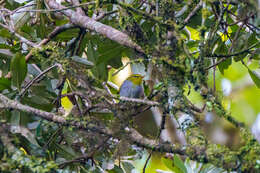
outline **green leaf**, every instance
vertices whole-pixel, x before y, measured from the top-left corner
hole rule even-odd
[[[89,69],[93,67],[94,65],[94,63],[90,61],[89,61],[85,58],[84,58],[77,56],[73,56],[69,58],[73,59],[72,60],[78,63],[85,65],[86,68]]]
[[[8,49],[12,47],[8,45],[7,45],[5,41],[4,43],[0,43],[0,48],[3,49]],[[1,36],[0,39],[2,39]]]
[[[222,75],[224,74],[224,70],[227,69],[228,69],[228,68],[232,63],[232,59],[230,58],[228,58],[222,62],[219,64],[218,63],[218,67]]]
[[[228,58],[219,64],[218,63],[218,67],[221,73],[224,74],[224,70],[228,69],[228,67],[232,64],[232,60],[229,56]],[[225,54],[223,55],[227,54],[228,50],[226,45],[225,42],[219,41],[218,44],[218,48],[216,49],[216,53],[219,54]],[[220,59],[219,57],[218,60]],[[223,56],[222,58],[224,58]]]
[[[248,38],[248,44],[251,45],[252,45],[258,42],[255,31],[254,33],[250,34]]]
[[[16,53],[11,62],[12,81],[12,85],[16,87],[20,90],[21,89],[21,85],[25,78],[27,73],[27,65],[25,59],[25,57],[18,53]]]
[[[111,59],[121,59],[121,54],[123,47],[116,43],[111,41],[106,41],[105,43],[107,44],[102,44],[98,49],[99,55],[98,62],[96,63],[100,63],[109,61]]]
[[[122,162],[122,165],[126,173],[131,173],[131,171],[135,168],[131,163],[127,162]]]
[[[187,26],[187,28],[190,32],[190,38],[193,40],[199,40],[200,39],[200,35],[199,31],[193,28]]]
[[[77,157],[77,154],[79,153],[75,153],[75,151],[70,146],[60,145],[56,143],[53,143],[55,146],[59,151],[60,155],[68,159],[71,158]]]
[[[159,82],[153,86],[153,89],[156,90],[160,90],[164,85],[164,83],[163,82]]]
[[[15,29],[19,29],[20,28],[25,24],[27,23],[30,18],[30,13],[25,10],[32,10],[33,7],[29,5],[35,2],[32,1],[28,3],[21,9],[16,11],[18,12],[16,13],[15,13],[10,16],[12,21],[13,21],[15,28]],[[25,12],[20,12],[23,11]]]
[[[46,25],[48,20],[46,14],[42,13],[37,13],[38,16],[36,17],[39,17],[39,21],[40,25],[37,25],[36,30],[38,38],[39,36],[42,39],[46,36],[47,32],[47,30]],[[45,6],[44,1],[36,1],[37,3],[37,9],[43,9]]]
[[[94,64],[97,64],[97,61],[98,55],[96,51],[94,49],[91,42],[89,42],[88,45],[87,52],[87,56],[90,61],[94,62]]]
[[[175,166],[180,169],[183,173],[187,173],[187,170],[183,162],[179,157],[179,156],[175,154],[174,157],[174,166]]]
[[[98,64],[98,52],[94,50],[94,49],[91,42],[89,42],[87,51],[87,55],[88,59],[94,63],[95,65],[91,70],[94,76],[95,76],[99,79],[105,81],[107,80],[108,76],[108,71],[105,63],[103,62]]]
[[[252,79],[258,88],[260,89],[260,74],[258,72],[254,71],[253,71],[248,68],[248,71]]]
[[[98,44],[98,49],[99,55],[98,59],[97,64],[101,63],[108,64],[115,68],[120,68],[118,67],[122,66],[121,58],[123,54],[129,54],[128,48],[125,47],[113,41],[106,39],[101,41],[101,44]]]
[[[7,29],[3,28],[4,29],[0,29],[0,36],[6,38],[11,38],[11,34]]]
[[[20,121],[21,117],[20,112],[16,110],[15,110],[11,112],[11,118],[10,123],[13,125],[20,125]]]
[[[2,77],[0,79],[0,91],[7,89],[11,89],[11,81],[9,79]]]
[[[7,75],[10,71],[10,67],[11,59],[9,60],[10,59],[1,60],[0,58],[0,68],[2,73],[2,77],[3,76]]]
[[[191,17],[191,19],[189,23],[186,25],[194,28],[200,27],[198,26],[201,26],[202,18],[202,14],[199,10],[199,12],[195,13],[195,15]]]
[[[47,111],[51,111],[54,106],[51,102],[51,100],[45,97],[49,95],[46,95],[46,92],[42,92],[42,94],[37,95],[33,95],[29,97],[25,97],[22,99],[22,103],[33,107],[39,109]]]
[[[6,58],[5,59],[13,57],[13,53],[8,49],[0,49],[0,58],[4,58],[2,59]]]
[[[260,48],[257,48],[257,49],[253,51],[250,57],[250,59],[260,60]]]
[[[162,157],[164,158],[161,159],[165,166],[169,169],[173,171],[176,171],[176,168],[174,167],[173,160]]]
[[[76,38],[78,34],[79,30],[78,28],[73,28],[75,29],[70,29],[63,32],[57,35],[54,39],[56,41],[68,41],[72,39],[72,38]]]
[[[108,173],[124,173],[124,171],[119,167],[115,165],[115,167],[111,170],[108,171]]]
[[[238,55],[234,57],[234,61],[237,62],[242,60],[246,57],[246,53],[245,53]]]
[[[210,164],[204,164],[202,168],[201,169],[200,173],[222,173],[226,171],[221,168],[218,168]]]

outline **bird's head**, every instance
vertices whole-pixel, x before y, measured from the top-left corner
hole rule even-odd
[[[135,85],[141,85],[143,80],[144,76],[143,76],[139,74],[133,74],[131,75],[126,79],[130,81]]]

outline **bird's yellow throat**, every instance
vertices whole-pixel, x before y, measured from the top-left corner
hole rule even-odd
[[[143,76],[138,74],[133,74],[131,75],[126,79],[130,81],[135,85],[141,85],[142,84]]]

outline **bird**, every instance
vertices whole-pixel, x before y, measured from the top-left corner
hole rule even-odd
[[[156,136],[157,132],[157,126],[153,118],[153,114],[151,110],[152,109],[145,110],[147,109],[147,105],[145,105],[140,107],[132,109],[130,108],[131,111],[137,112],[137,114],[132,114],[130,115],[134,115],[133,120],[134,128],[142,135],[150,138],[154,138]],[[143,81],[144,76],[143,76],[139,74],[132,74],[123,82],[120,88],[119,93],[120,96],[131,98],[143,99],[144,97]],[[122,103],[121,101],[118,103]]]
[[[119,95],[123,97],[134,98],[143,98],[144,96],[144,90],[142,85],[144,76],[143,76],[139,74],[132,74],[125,80],[121,86],[119,91]]]

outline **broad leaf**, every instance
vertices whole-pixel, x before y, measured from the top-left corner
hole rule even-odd
[[[11,89],[11,81],[9,79],[1,77],[0,80],[0,91],[7,89]]]
[[[253,71],[248,68],[248,71],[252,79],[258,88],[260,89],[260,74],[258,72],[254,71]]]
[[[122,162],[123,167],[124,169],[127,173],[131,173],[131,171],[135,168],[131,163],[127,162]]]
[[[163,157],[162,159],[161,159],[165,166],[169,169],[173,171],[176,171],[176,168],[174,167],[173,160],[172,159],[168,159]]]
[[[89,61],[85,58],[84,58],[77,56],[73,56],[71,57],[70,57],[73,61],[84,65],[86,68],[92,68],[94,65],[94,63],[90,61]]]
[[[14,109],[11,113],[11,117],[10,121],[12,125],[19,125],[20,123],[21,116],[19,111],[15,110]]]
[[[34,6],[30,5],[34,3],[33,1],[32,1],[28,3],[20,9],[15,13],[10,16],[11,19],[14,24],[15,28],[18,29],[22,27],[23,25],[27,23],[31,16],[30,17],[30,12],[25,11],[28,10],[32,10]]]
[[[175,154],[174,157],[174,166],[180,169],[183,173],[187,173],[187,170],[183,162],[179,157],[179,156]]]
[[[231,57],[228,57],[228,58],[219,64],[218,67],[221,73],[224,74],[224,70],[227,69],[228,69],[228,67],[232,64],[232,60]],[[220,41],[218,43],[218,47],[215,52],[217,53],[215,54],[223,54],[223,55],[227,54],[228,50],[226,44],[224,42]],[[217,59],[220,60],[220,58]],[[222,58],[224,58],[223,56]]]
[[[124,171],[119,167],[115,165],[115,167],[111,170],[108,171],[108,173],[124,173]]]
[[[25,59],[25,57],[18,53],[17,52],[11,62],[12,81],[12,85],[16,87],[20,90],[21,89],[21,85],[25,78],[27,73],[27,65]]]
[[[103,44],[98,48],[99,56],[97,64],[104,62],[106,63],[107,62],[112,59],[114,60],[112,61],[118,60],[122,61],[121,60],[122,53],[126,48],[112,41],[108,40],[106,40],[104,44]],[[112,63],[111,65],[113,65]]]
[[[90,61],[94,62],[95,66],[91,70],[94,75],[95,76],[99,79],[105,81],[107,80],[108,76],[108,71],[105,63],[104,62],[98,63],[98,52],[94,50],[94,47],[93,47],[91,42],[89,42],[87,52],[87,56]]]
[[[218,63],[218,67],[221,73],[224,74],[224,70],[227,69],[228,69],[228,68],[232,63],[232,59],[230,58],[228,58],[222,62],[219,64]]]
[[[22,101],[22,103],[33,107],[39,109],[47,111],[51,111],[54,106],[48,98],[46,98],[45,93],[47,92],[42,92],[42,94],[40,95],[34,95],[30,97],[24,97]]]

